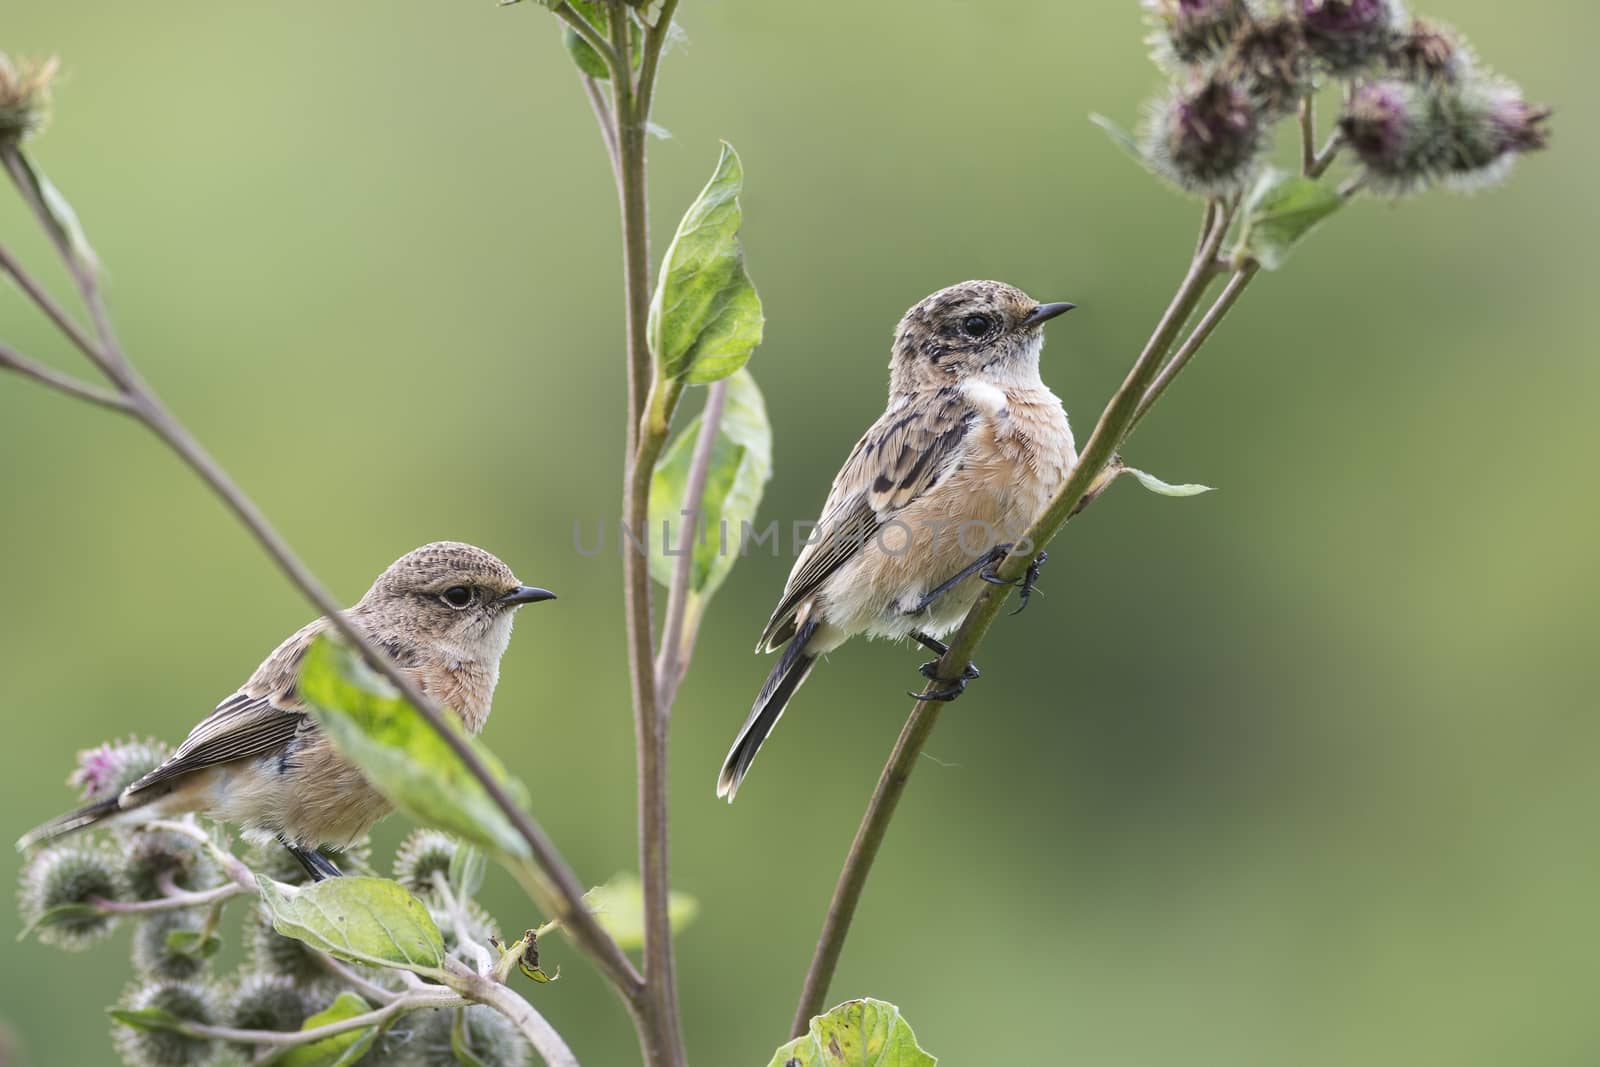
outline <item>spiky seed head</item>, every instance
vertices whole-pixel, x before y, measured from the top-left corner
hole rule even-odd
[[[67,780],[68,785],[78,789],[85,802],[99,802],[116,797],[131,784],[165,762],[171,753],[169,747],[154,739],[130,737],[127,741],[112,742],[78,752],[77,767]]]
[[[425,897],[435,892],[433,876],[437,874],[448,876],[449,868],[459,846],[455,839],[439,831],[425,828],[415,830],[401,843],[394,857],[394,878],[414,894]]]
[[[259,841],[251,844],[245,853],[244,860],[251,870],[285,884],[300,885],[309,882],[309,874],[289,851],[275,841]],[[346,874],[371,873],[371,838],[362,838],[344,850],[320,849],[322,853],[337,864]]]
[[[1404,30],[1393,35],[1383,58],[1385,67],[1398,76],[1414,82],[1457,81],[1469,74],[1475,65],[1475,59],[1465,39],[1448,25],[1421,17],[1413,19]]]
[[[243,932],[246,954],[250,969],[265,973],[281,975],[302,986],[310,986],[324,981],[329,973],[314,950],[297,940],[283,936],[274,930],[270,918],[260,906],[253,907],[244,922]]]
[[[123,878],[128,898],[136,900],[151,900],[165,895],[164,883],[170,882],[178,888],[191,891],[205,889],[217,883],[219,872],[214,861],[202,845],[187,836],[166,830],[138,830],[118,837],[117,843],[124,857]]]
[[[284,975],[248,971],[240,976],[224,993],[224,1016],[229,1026],[241,1029],[285,1031],[298,1030],[306,1018],[316,1010],[306,990]]]
[[[21,874],[19,890],[19,907],[25,928],[36,927],[39,940],[72,951],[81,950],[111,934],[117,916],[92,909],[92,902],[98,899],[115,900],[121,896],[120,878],[114,855],[92,843],[50,847],[34,853]]]
[[[1157,172],[1187,191],[1212,196],[1241,188],[1251,179],[1266,143],[1266,122],[1244,86],[1236,79],[1219,70],[1189,79],[1151,107],[1143,131],[1142,146],[1146,159]]]
[[[500,1067],[524,1067],[529,1061],[530,1049],[525,1039],[506,1018],[487,1006],[474,1004],[462,1009],[427,1009],[402,1016],[379,1041],[372,1054],[373,1061],[394,1067],[458,1067],[459,1061],[452,1049],[452,1031],[458,1012],[464,1012],[463,1035],[467,1048],[482,1062]]]
[[[1293,0],[1308,46],[1328,70],[1338,75],[1347,75],[1364,68],[1383,55],[1404,20],[1397,0]]]
[[[168,1030],[148,1030],[115,1023],[113,1036],[116,1047],[124,1062],[132,1067],[206,1067],[217,1062],[222,1050],[217,1041],[192,1037]],[[119,1002],[119,1007],[135,1011],[153,1009],[167,1012],[183,1020],[208,1025],[216,1024],[217,1011],[211,991],[199,983],[166,981],[147,981],[128,986]]]
[[[16,144],[42,128],[48,116],[51,85],[58,71],[59,63],[55,57],[39,60],[14,60],[0,52],[0,145]]]
[[[1144,0],[1153,30],[1150,40],[1156,61],[1166,67],[1185,67],[1205,62],[1220,54],[1237,31],[1250,17],[1245,0]]]
[[[171,935],[181,933],[198,934],[204,926],[205,915],[202,909],[190,908],[153,913],[139,922],[132,939],[131,959],[135,968],[148,977],[159,979],[188,980],[201,975],[209,966],[209,959],[201,953],[179,951],[169,944]]]
[[[1300,26],[1295,20],[1285,17],[1250,19],[1242,26],[1234,40],[1226,60],[1229,70],[1237,77],[1256,104],[1272,119],[1288,114],[1301,98],[1314,90],[1312,63]]]
[[[1396,79],[1384,79],[1362,84],[1353,92],[1339,125],[1345,139],[1365,167],[1369,185],[1377,192],[1398,195],[1418,191],[1440,175],[1446,145],[1435,102],[1422,86]]]
[[[498,940],[500,933],[498,922],[476,901],[471,899],[458,903],[461,910],[466,937],[479,946],[487,946],[491,937]],[[447,953],[460,958],[461,938],[455,916],[445,909],[430,907],[430,914],[442,935]]]
[[[1549,143],[1546,124],[1552,112],[1548,107],[1527,103],[1518,85],[1493,75],[1476,75],[1439,88],[1440,108],[1447,122],[1449,146],[1447,181],[1456,188],[1473,189],[1504,179],[1519,154],[1542,149]]]

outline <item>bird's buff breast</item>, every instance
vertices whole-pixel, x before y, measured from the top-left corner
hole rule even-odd
[[[925,593],[987,554],[996,545],[1016,542],[1043,511],[1076,460],[1072,436],[1059,401],[1046,390],[1040,398],[1010,396],[1008,405],[976,425],[962,464],[937,485],[887,519],[877,535],[825,585],[826,619],[843,632],[902,639],[914,630],[936,636],[953,631],[985,587],[975,574],[942,595],[921,614],[908,614]]]

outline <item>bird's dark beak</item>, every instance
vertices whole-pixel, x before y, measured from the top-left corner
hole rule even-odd
[[[520,586],[499,598],[498,602],[503,605],[513,606],[556,599],[556,594],[543,588],[528,586]]]
[[[1023,320],[1022,325],[1026,327],[1036,326],[1075,308],[1075,304],[1066,302],[1040,304]]]

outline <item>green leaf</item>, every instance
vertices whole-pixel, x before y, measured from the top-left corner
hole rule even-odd
[[[938,1060],[918,1046],[914,1034],[896,1006],[879,1000],[861,999],[846,1002],[811,1020],[807,1034],[779,1048],[768,1067],[934,1067]]]
[[[740,554],[746,525],[754,519],[771,473],[772,434],[762,394],[746,368],[729,377],[723,411],[702,498],[702,520],[693,544],[689,591],[702,599],[709,598],[726,578]],[[651,576],[663,585],[669,585],[678,559],[677,552],[685,521],[685,497],[690,466],[703,419],[697,414],[670,445],[658,463],[652,479],[649,506],[649,531],[654,539],[667,535],[659,550],[650,553]]]
[[[216,954],[222,946],[221,939],[214,933],[198,930],[175,930],[168,933],[165,939],[165,948],[174,954],[200,959],[204,959]]]
[[[1188,497],[1214,491],[1213,487],[1196,483],[1170,484],[1144,471],[1129,467],[1123,467],[1120,472],[1132,475],[1147,490],[1158,495],[1173,497]]]
[[[738,198],[743,184],[742,165],[733,147],[725,142],[713,176],[683,218],[665,255],[649,315],[649,342],[667,379],[693,384],[705,384],[727,377],[746,363],[761,340],[764,321],[759,297],[747,274],[738,233],[743,218]]]
[[[295,888],[258,874],[257,883],[276,932],[345,960],[377,966],[399,968],[434,976],[441,975],[445,952],[442,936],[425,905],[398,883],[380,878],[346,876]]]
[[[486,861],[482,851],[469,844],[460,843],[452,855],[448,870],[448,881],[457,898],[468,898],[476,895],[483,882],[486,866]]]
[[[65,244],[82,267],[92,274],[99,270],[98,259],[73,208],[64,196],[23,152],[16,150],[15,155],[34,193],[43,205],[56,238]]]
[[[35,931],[54,924],[70,920],[103,915],[102,910],[93,905],[85,903],[66,903],[46,909],[19,931],[16,938],[19,942],[24,940]]]
[[[318,723],[334,743],[390,801],[413,818],[504,855],[526,859],[531,854],[527,843],[488,793],[431,725],[353,652],[329,637],[320,637],[308,651],[299,686]],[[494,775],[519,803],[526,805],[526,792],[475,739],[468,738]]]
[[[291,1047],[267,1061],[270,1067],[344,1067],[357,1063],[377,1039],[379,1029],[374,1026],[354,1029],[303,1045]],[[307,1018],[300,1029],[304,1031],[357,1017],[372,1010],[366,1001],[353,992],[341,992],[329,1008]]]
[[[464,1008],[457,1008],[451,1026],[451,1051],[458,1063],[464,1067],[491,1067],[476,1054],[471,1047],[466,1025],[466,1012]]]
[[[1107,116],[1097,113],[1091,113],[1088,117],[1091,122],[1102,129],[1115,144],[1126,152],[1142,166],[1146,166],[1144,153],[1136,137],[1123,127]]]
[[[132,1028],[149,1031],[179,1031],[185,1024],[185,1020],[168,1011],[158,1008],[131,1009],[117,1008],[109,1008],[108,1013],[114,1021]]]
[[[624,949],[641,947],[644,941],[643,894],[639,878],[631,873],[620,873],[607,883],[590,890],[583,898],[600,926]],[[698,912],[698,901],[690,895],[672,891],[669,896],[669,920],[675,934],[694,920]]]
[[[1344,202],[1333,188],[1305,176],[1291,174],[1276,168],[1268,168],[1259,178],[1245,201],[1241,232],[1233,257],[1236,262],[1252,257],[1265,269],[1274,270],[1282,265],[1294,245],[1301,240],[1322,220],[1341,207]]]
[[[563,24],[563,42],[570,56],[583,73],[597,79],[605,80],[610,78],[609,68],[604,58],[570,25]],[[607,32],[607,16],[593,0],[569,0],[570,5],[603,35]]]

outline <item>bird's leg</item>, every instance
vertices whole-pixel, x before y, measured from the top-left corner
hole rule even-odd
[[[908,615],[917,615],[923,613],[934,601],[974,573],[988,571],[1010,552],[1010,544],[995,547],[942,583],[925,593],[914,607],[904,612]]]
[[[930,693],[921,693],[908,691],[908,695],[918,699],[947,701],[952,700],[963,692],[968,681],[979,678],[982,674],[976,664],[969,661],[959,678],[955,679],[950,686]],[[920,644],[942,657],[948,652],[948,644],[919,631],[912,631],[910,636]],[[940,680],[936,674],[939,660],[935,659],[924,663],[919,668],[919,672],[926,678],[933,680]]]
[[[306,871],[313,881],[320,881],[333,877],[342,877],[342,872],[334,862],[318,850],[302,848],[280,838],[282,844]]]

